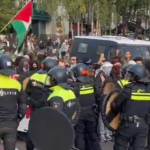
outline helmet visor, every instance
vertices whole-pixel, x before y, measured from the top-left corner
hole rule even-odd
[[[130,82],[134,80],[134,78],[133,73],[129,72],[126,72],[125,79],[126,80],[128,80]]]

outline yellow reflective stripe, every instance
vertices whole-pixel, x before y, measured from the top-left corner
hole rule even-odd
[[[132,95],[143,96],[150,96],[150,93],[132,93]]]
[[[90,94],[94,93],[94,91],[93,87],[85,87],[87,88],[84,87],[82,88],[80,88],[80,95]]]
[[[122,81],[117,81],[121,88],[123,88],[123,86],[121,82]]]
[[[89,90],[81,91],[80,90],[80,95],[90,94],[94,93],[94,89]]]
[[[80,88],[80,90],[86,90],[93,89],[93,87],[84,87]]]
[[[141,96],[137,95],[139,96],[133,96],[132,94],[131,98],[132,100],[139,101],[150,101],[150,96],[144,96],[146,95]]]

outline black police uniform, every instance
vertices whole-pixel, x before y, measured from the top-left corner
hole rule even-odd
[[[49,106],[54,108],[62,112],[69,118],[73,125],[75,125],[79,117],[80,113],[80,107],[78,99],[77,100],[76,96],[72,90],[72,88],[67,84],[68,76],[68,75],[65,68],[59,67],[55,67],[48,72],[48,76],[50,77],[51,89],[53,91],[50,95],[47,100]]]
[[[29,97],[28,103],[29,107],[31,107],[34,112],[35,110],[45,106],[47,105],[47,99],[51,91],[49,89],[45,88],[45,83],[47,75],[47,72],[52,68],[58,64],[58,63],[55,59],[47,58],[42,62],[41,67],[42,65],[42,69],[38,71],[38,72],[34,74],[30,77],[29,81],[25,90],[27,94],[30,98]],[[27,133],[26,145],[26,149],[28,150],[32,150],[34,149],[34,145],[33,145],[31,140],[30,139],[29,135]]]
[[[14,150],[15,148],[16,139],[17,133],[17,129],[19,121],[25,116],[27,108],[26,105],[26,100],[22,91],[22,89],[21,84],[17,81],[9,77],[10,75],[14,75],[15,74],[15,70],[14,72],[11,61],[9,57],[5,55],[1,55],[3,56],[0,56],[0,98],[0,137],[2,138],[4,147],[5,150]]]
[[[133,83],[132,80],[128,80],[132,82],[123,88],[123,92],[122,92],[117,96],[115,101],[112,104],[112,108],[117,115],[117,112],[122,112],[122,117],[121,124],[116,133],[115,138],[114,150],[126,150],[128,146],[129,142],[132,148],[138,150],[142,150],[144,149],[147,138],[148,130],[148,123],[150,119],[148,116],[149,116],[150,110],[150,87],[149,80],[143,78],[147,77],[146,73],[145,68],[136,64],[137,65],[132,65],[128,70],[129,73],[131,73],[132,77],[131,79],[135,79]]]
[[[75,127],[75,131],[76,135],[75,140],[75,147],[76,147],[81,150],[84,150],[85,148],[85,143],[83,142],[88,142],[84,140],[86,139],[87,141],[87,136],[93,150],[99,150],[101,149],[100,146],[97,131],[97,117],[93,110],[93,106],[95,103],[96,102],[94,94],[94,89],[93,82],[91,82],[91,78],[86,74],[88,71],[88,67],[84,64],[81,63],[72,68],[72,76],[73,74],[75,79],[76,77],[76,84],[73,85],[76,90],[78,87],[79,92],[78,96],[81,107],[81,113],[80,118]]]
[[[43,61],[42,65],[42,69],[36,73],[31,76],[29,80],[28,84],[25,91],[26,91],[30,98],[28,102],[29,102],[29,106],[33,108],[33,110],[37,109],[46,105],[46,101],[49,94],[49,90],[48,92],[47,90],[44,85],[45,85],[45,81],[47,76],[47,72],[52,68],[58,64],[56,60],[55,59],[47,58]]]

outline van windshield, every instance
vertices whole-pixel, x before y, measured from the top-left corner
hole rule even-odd
[[[125,50],[126,51],[130,51],[132,56],[133,57],[141,56],[140,57],[142,56],[141,48],[139,46],[133,45],[120,45],[120,48]]]

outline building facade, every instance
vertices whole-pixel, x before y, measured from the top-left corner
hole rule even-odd
[[[44,38],[47,36],[55,37],[55,36],[64,34],[65,36],[69,34],[69,22],[68,20],[63,18],[59,12],[55,12],[53,15],[49,15],[45,10],[38,10],[38,0],[33,0],[33,11],[32,26],[32,30],[33,34],[37,37]],[[39,2],[42,3],[42,1]],[[59,9],[57,10],[60,11]],[[61,7],[57,7],[59,8]],[[62,12],[62,9],[61,10]]]

